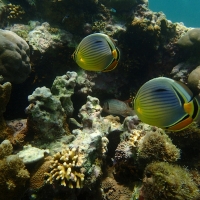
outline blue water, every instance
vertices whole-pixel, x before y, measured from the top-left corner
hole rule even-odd
[[[167,16],[167,19],[172,21],[173,22],[183,22],[185,26],[190,27],[200,27],[200,0],[149,0],[149,7],[152,11],[156,12],[161,11]]]

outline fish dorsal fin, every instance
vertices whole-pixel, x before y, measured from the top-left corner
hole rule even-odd
[[[187,96],[189,95],[191,97],[187,97],[189,102],[193,97],[193,94],[191,90],[183,83],[179,81],[174,81],[184,89],[180,91],[185,93],[183,94]]]

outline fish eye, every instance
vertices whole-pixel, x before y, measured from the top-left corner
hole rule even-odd
[[[159,89],[155,90],[155,92],[163,92],[168,90],[165,89]]]
[[[96,41],[93,43],[101,43],[103,41]]]

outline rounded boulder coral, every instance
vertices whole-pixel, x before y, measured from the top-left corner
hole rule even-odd
[[[29,53],[29,47],[25,40],[24,40],[16,34],[14,32],[6,30],[1,30],[0,28],[0,73],[1,81],[6,82],[6,81],[14,83],[21,83],[25,81],[29,74],[31,70],[30,64]]]

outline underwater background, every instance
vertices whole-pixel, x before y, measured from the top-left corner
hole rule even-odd
[[[200,131],[199,127],[200,113],[200,30],[198,22],[199,10],[199,3],[190,1],[114,0],[0,0],[0,200],[141,200],[200,200]]]
[[[157,12],[162,11],[167,17],[167,18],[173,22],[183,22],[185,26],[192,27],[199,27],[200,21],[199,23],[200,13],[199,6],[200,8],[200,2],[195,0],[175,0],[177,1],[169,0],[159,0],[161,1],[154,0],[150,0],[149,3],[149,8],[153,11]]]

